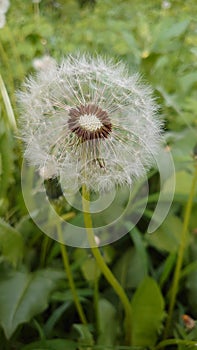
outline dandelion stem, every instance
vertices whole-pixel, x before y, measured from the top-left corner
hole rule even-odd
[[[67,252],[66,245],[60,243],[60,247],[63,261],[65,270],[68,280],[70,288],[72,293],[73,299],[81,321],[84,325],[87,325],[87,322],[86,317],[84,313],[79,299],[78,296],[75,285],[72,273],[69,262],[68,254]],[[57,226],[58,236],[61,243],[63,241],[61,224],[59,223],[57,223]]]
[[[96,318],[96,329],[98,335],[100,328],[100,323],[99,306],[99,281],[98,270],[98,266],[99,265],[95,264],[95,271],[94,288],[94,306]]]
[[[87,233],[89,244],[91,248],[92,253],[101,271],[105,277],[119,297],[122,303],[125,310],[125,315],[126,315],[125,319],[126,337],[126,345],[130,345],[132,340],[131,337],[131,323],[132,319],[131,318],[132,314],[131,309],[131,305],[127,296],[124,290],[113,274],[109,268],[106,264],[95,242],[94,233],[92,226],[92,220],[89,208],[90,193],[84,184],[82,187],[82,199],[83,205],[84,221]]]
[[[39,4],[40,3],[36,2],[34,4],[34,14],[37,19],[40,15],[40,11]]]
[[[7,71],[6,72],[6,75],[7,81],[9,85],[10,89],[10,94],[12,99],[12,103],[14,106],[15,108],[15,91],[14,80],[11,72],[10,71],[10,64],[8,56],[1,42],[0,43],[0,56],[4,64],[3,65],[3,70]]]
[[[0,91],[2,95],[3,100],[5,105],[6,110],[8,119],[10,126],[11,127],[15,130],[17,129],[16,121],[15,118],[12,107],[11,108],[11,103],[9,98],[8,93],[5,86],[2,76],[0,74]]]
[[[173,280],[169,306],[168,315],[166,323],[166,327],[164,333],[164,338],[165,340],[168,336],[172,320],[173,311],[174,311],[175,302],[178,291],[180,277],[182,265],[183,264],[184,252],[187,244],[188,234],[188,226],[191,213],[193,199],[195,194],[195,190],[197,183],[197,165],[196,163],[192,182],[191,187],[191,188],[188,200],[186,207],[182,231],[180,239],[180,243],[178,253]]]

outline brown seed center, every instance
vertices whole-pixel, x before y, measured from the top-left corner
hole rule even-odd
[[[69,129],[73,132],[84,141],[89,140],[107,138],[112,130],[112,125],[109,117],[108,116],[107,112],[103,110],[98,106],[93,104],[87,105],[81,105],[74,108],[70,109],[69,113],[70,119],[69,117],[68,123]]]

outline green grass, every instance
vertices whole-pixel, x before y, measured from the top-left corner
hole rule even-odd
[[[26,1],[14,0],[6,15],[6,25],[0,31],[0,218],[0,338],[1,350],[56,349],[110,349],[126,349],[125,338],[124,309],[113,289],[97,266],[89,249],[67,247],[66,256],[59,243],[45,235],[34,222],[36,211],[29,213],[24,202],[21,185],[22,149],[18,119],[20,111],[17,105],[16,92],[21,88],[26,76],[35,72],[33,60],[47,54],[59,60],[68,53],[83,52],[98,53],[116,60],[123,60],[128,66],[131,73],[138,72],[153,88],[155,97],[160,106],[159,114],[165,119],[164,132],[166,150],[171,151],[175,168],[176,187],[174,199],[166,219],[154,233],[148,234],[147,229],[157,203],[160,188],[158,172],[149,173],[149,201],[141,219],[129,233],[115,243],[101,247],[100,254],[114,275],[132,306],[132,346],[153,349],[194,349],[197,338],[196,324],[191,330],[181,317],[186,314],[197,320],[197,271],[195,263],[197,258],[197,243],[196,156],[192,154],[197,141],[197,53],[196,20],[197,4],[195,0],[165,2],[154,0],[146,2],[135,0],[101,0],[82,4],[76,0],[60,1],[44,0],[37,4]],[[51,201],[58,212],[79,225],[83,219],[78,210],[71,211],[70,206],[62,199]],[[163,185],[167,194],[172,179],[167,179]],[[33,175],[29,172],[26,184],[30,183]],[[121,202],[128,197],[123,192]],[[49,225],[53,225],[53,218],[49,218]],[[129,221],[124,226],[129,227]]]

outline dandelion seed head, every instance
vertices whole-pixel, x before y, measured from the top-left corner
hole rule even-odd
[[[171,2],[167,1],[162,1],[161,7],[164,9],[169,9],[171,6]]]
[[[37,71],[42,70],[50,70],[51,67],[56,64],[55,60],[50,56],[49,55],[45,55],[39,58],[35,58],[32,63],[33,66]]]
[[[161,143],[161,132],[162,122],[157,113],[157,108],[150,88],[142,83],[138,74],[130,75],[124,64],[118,63],[98,57],[94,58],[88,55],[78,55],[65,57],[59,65],[54,60],[47,70],[39,70],[36,76],[26,80],[25,90],[18,93],[18,97],[21,110],[20,124],[22,133],[22,137],[26,144],[25,157],[38,169],[49,168],[48,172],[60,175],[64,184],[65,190],[80,188],[83,183],[92,191],[104,191],[112,189],[116,185],[132,185],[133,181],[142,176],[154,163],[154,157],[157,153]]]
[[[6,22],[6,19],[5,14],[0,12],[0,29],[4,27]]]
[[[10,5],[10,4],[9,0],[0,0],[0,29],[4,27],[6,23],[6,17],[5,15]]]
[[[10,4],[9,0],[0,0],[0,13],[1,13],[5,14],[7,11],[10,5]]]

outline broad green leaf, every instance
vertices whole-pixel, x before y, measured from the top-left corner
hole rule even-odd
[[[117,315],[115,307],[107,300],[105,299],[100,299],[98,305],[98,310],[99,330],[99,336],[97,342],[97,344],[102,344],[106,346],[114,346],[117,335],[118,326],[117,321]]]
[[[54,288],[58,279],[63,276],[61,272],[50,270],[41,270],[34,273],[12,272],[5,278],[0,280],[0,323],[4,330],[5,334],[8,339],[12,336],[18,325],[22,323],[27,322],[34,316],[45,310],[48,304],[48,299],[51,292]]]
[[[180,44],[180,40],[178,40],[178,36],[179,38],[186,30],[188,26],[190,21],[187,19],[179,22],[175,22],[172,18],[164,18],[162,22],[161,20],[158,25],[155,26],[155,36],[152,49],[153,52],[165,52],[169,50],[172,51],[179,47]]]
[[[0,218],[0,247],[3,257],[9,261],[15,266],[16,266],[18,261],[23,257],[23,250],[24,248],[23,243],[23,239],[20,233],[15,229],[8,224],[6,223]]]
[[[192,160],[193,149],[196,144],[196,130],[195,128],[190,126],[182,131],[183,132],[179,132],[172,134],[172,140],[171,150],[176,167],[178,167],[179,170],[184,169],[188,166],[189,162],[191,166]],[[191,107],[191,99],[189,103]]]
[[[189,193],[191,188],[191,184],[193,176],[191,172],[187,172],[183,170],[181,171],[177,171],[175,175],[176,186],[175,187],[174,200],[175,200],[179,202],[184,202],[188,200],[188,193]],[[172,179],[170,178],[169,178],[164,185],[164,189],[166,192],[166,194],[169,190],[169,187],[171,183]],[[194,198],[194,202],[197,202],[197,200],[195,196]],[[197,194],[197,189],[196,192]]]
[[[190,193],[192,178],[192,174],[184,171],[180,171],[176,173],[176,182],[175,195],[180,195],[184,194],[188,195],[189,191]]]
[[[21,350],[67,350],[65,349],[72,350],[77,350],[78,348],[78,344],[70,340],[62,339],[53,339],[51,340],[43,340],[31,343],[21,348]]]
[[[161,33],[163,40],[164,38],[169,40],[169,39],[177,37],[183,34],[187,28],[189,24],[190,21],[188,19],[181,21],[177,23],[175,21],[173,24],[173,19],[165,19],[163,22],[161,27],[165,28],[167,30],[161,30],[161,31],[160,35]],[[167,24],[167,28],[166,26]],[[170,22],[172,23],[169,23]]]
[[[88,257],[83,263],[81,267],[81,269],[86,280],[91,283],[95,281],[96,278],[100,278],[99,277],[101,273],[100,269],[99,269],[97,264],[94,258],[92,257]]]
[[[162,323],[164,316],[164,302],[163,297],[159,288],[155,280],[147,276],[140,285],[134,295],[132,301],[132,315],[133,319],[132,330],[132,341],[133,345],[146,346],[151,346],[155,345],[159,332],[161,331]]]
[[[143,280],[147,273],[147,269],[145,265],[145,263],[136,247],[132,247],[125,251],[124,252],[119,259],[116,264],[113,270],[114,273],[117,278],[120,282],[123,287],[128,288],[133,288],[137,287],[142,280]]]
[[[79,333],[79,336],[78,340],[79,344],[78,346],[79,350],[84,350],[84,346],[87,346],[86,350],[91,350],[91,347],[94,343],[93,337],[88,328],[88,326],[81,324],[74,324],[73,328]]]
[[[146,235],[146,239],[150,245],[161,251],[166,251],[170,253],[176,252],[179,246],[180,242],[180,237],[182,230],[182,223],[180,219],[174,215],[172,215],[167,217],[163,223],[154,233]]]
[[[135,245],[136,251],[141,260],[141,267],[144,271],[144,276],[147,275],[148,271],[148,257],[146,249],[145,243],[143,240],[139,230],[138,231],[137,227],[135,227],[131,230],[130,235]]]
[[[197,297],[196,299],[197,293],[197,270],[189,274],[186,280],[186,286],[188,290],[188,303],[192,311],[192,313],[197,319]]]
[[[188,73],[182,76],[179,80],[179,82],[183,91],[184,92],[186,93],[192,86],[194,84],[197,82],[197,71],[193,71],[193,72]]]

